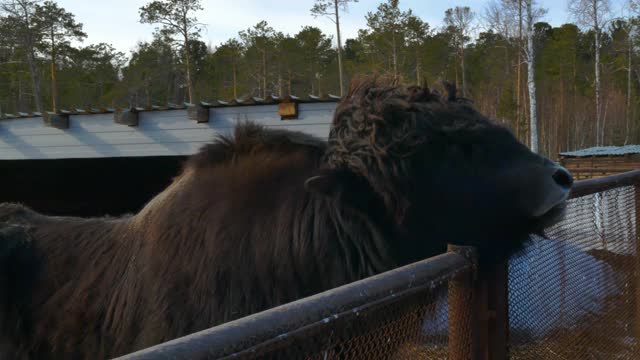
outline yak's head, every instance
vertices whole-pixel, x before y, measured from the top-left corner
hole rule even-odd
[[[355,84],[336,109],[322,171],[305,182],[307,189],[341,199],[359,211],[376,213],[395,229],[393,233],[407,243],[399,245],[417,257],[429,256],[442,250],[445,243],[478,246],[481,258],[494,259],[507,257],[520,249],[531,233],[537,233],[560,219],[573,181],[569,172],[546,158],[533,153],[506,128],[481,115],[465,100],[456,98],[455,89],[450,87],[448,96],[444,97],[425,88],[386,85],[374,79]]]

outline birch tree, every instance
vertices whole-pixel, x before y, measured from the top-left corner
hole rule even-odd
[[[610,12],[610,5],[609,0],[575,0],[569,2],[568,10],[575,19],[578,24],[592,29],[594,33],[595,71],[595,78],[594,82],[596,113],[595,111],[596,123],[596,145],[601,146],[604,142],[604,120],[602,116],[601,81],[601,66],[600,57],[602,30],[609,20]]]
[[[535,58],[534,35],[534,17],[533,0],[525,0],[526,6],[527,43],[526,55],[527,67],[527,80],[529,96],[530,114],[530,148],[535,153],[539,152],[537,109],[537,103],[535,77]]]
[[[340,11],[346,12],[350,2],[358,3],[358,0],[315,0],[315,3],[311,10],[311,14],[315,17],[320,16],[325,16],[331,20],[336,25],[337,45],[338,68],[339,78],[340,96],[343,96],[344,90],[344,74],[342,54],[343,53],[341,37],[340,22]]]
[[[179,37],[183,47],[185,55],[185,74],[187,86],[188,98],[189,102],[193,103],[193,80],[191,76],[191,66],[190,41],[198,37],[202,26],[194,15],[194,13],[203,9],[200,0],[155,0],[140,8],[139,13],[141,23],[156,24],[161,26],[158,30],[164,35],[172,39],[175,36]]]

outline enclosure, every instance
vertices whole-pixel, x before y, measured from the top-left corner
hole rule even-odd
[[[447,253],[234,321],[122,357],[126,359],[198,359],[219,358],[252,359],[502,359],[630,359],[640,356],[638,344],[640,325],[636,290],[639,280],[637,255],[640,208],[640,170],[622,174],[577,182],[572,191],[565,220],[547,230],[545,238],[535,237],[526,250],[487,274],[476,271],[473,249],[450,246]]]

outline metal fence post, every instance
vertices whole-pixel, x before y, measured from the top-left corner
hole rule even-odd
[[[479,326],[478,301],[479,299],[477,277],[477,271],[473,270],[457,276],[449,282],[448,291],[449,333],[448,354],[448,358],[452,360],[480,360],[481,351],[479,335],[480,331]],[[454,245],[448,245],[448,251],[458,253],[476,264],[477,254],[474,248]]]

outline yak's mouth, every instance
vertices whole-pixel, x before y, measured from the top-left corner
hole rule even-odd
[[[545,229],[557,224],[564,219],[566,212],[567,205],[567,201],[565,200],[554,206],[542,215],[533,218],[532,224],[533,226],[532,233],[539,234],[543,234]]]

